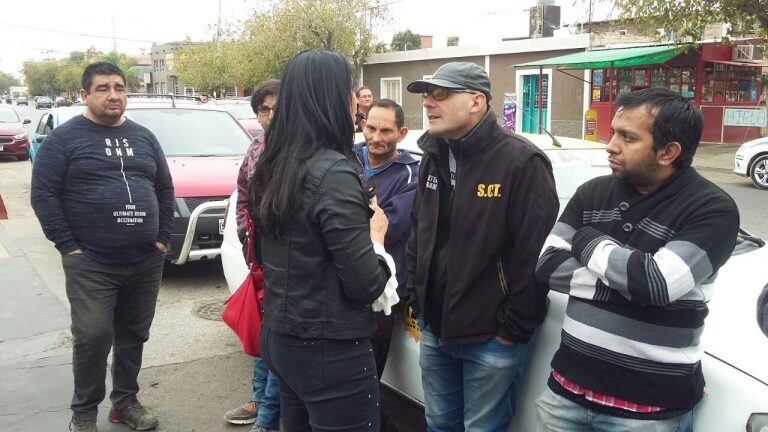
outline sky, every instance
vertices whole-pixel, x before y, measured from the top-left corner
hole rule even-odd
[[[73,51],[84,51],[92,46],[104,53],[116,48],[118,52],[134,55],[149,53],[152,42],[161,43],[183,40],[188,37],[194,41],[212,40],[215,32],[221,6],[221,19],[224,24],[241,22],[252,16],[255,10],[264,10],[272,0],[144,0],[116,1],[92,0],[2,0],[0,19],[0,70],[21,78],[21,66],[24,61],[63,58]],[[434,46],[444,46],[447,36],[459,36],[460,46],[473,46],[500,41],[502,37],[526,36],[528,32],[528,8],[535,4],[535,0],[378,0],[387,5],[391,17],[388,23],[374,30],[378,40],[389,44],[395,31],[409,29],[415,33],[434,36]],[[562,8],[561,12],[563,23],[572,23],[586,18],[588,0],[555,0]],[[595,11],[594,19],[600,18]]]

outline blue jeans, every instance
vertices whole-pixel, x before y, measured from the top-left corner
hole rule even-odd
[[[590,410],[555,393],[547,387],[536,403],[538,423],[537,432],[558,432],[562,431],[577,432],[611,432],[615,431],[640,432],[692,432],[696,408],[680,416],[663,420],[646,420],[625,418],[607,415]]]
[[[279,395],[279,386],[277,377],[269,371],[267,364],[261,357],[254,357],[254,369],[252,381],[253,392],[251,400],[257,402],[259,406],[257,417],[255,423],[256,427],[262,427],[268,429],[279,429],[280,410]]]
[[[486,342],[444,347],[439,346],[437,339],[428,326],[421,329],[420,350],[420,363],[425,400],[425,411],[428,432],[461,431],[506,431],[514,415],[517,393],[522,381],[533,342],[525,344],[501,344],[493,338]],[[423,323],[420,319],[420,328]]]

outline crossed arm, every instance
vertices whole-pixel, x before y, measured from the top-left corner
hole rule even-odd
[[[726,262],[734,247],[738,225],[738,214],[726,207],[705,205],[691,216],[680,232],[673,232],[670,240],[653,253],[640,251],[620,242],[590,225],[582,225],[581,220],[582,215],[581,194],[577,193],[568,205],[564,213],[546,240],[537,264],[536,275],[538,283],[548,287],[553,290],[589,300],[606,301],[611,295],[616,294],[633,303],[648,305],[664,305],[682,298],[716,275],[717,269]]]

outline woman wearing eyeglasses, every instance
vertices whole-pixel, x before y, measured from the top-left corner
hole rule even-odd
[[[265,281],[264,322],[261,335],[262,356],[279,379],[282,424],[287,431],[379,431],[379,397],[375,363],[369,339],[377,327],[371,304],[385,306],[396,303],[394,266],[383,248],[388,219],[374,202],[369,208],[369,198],[348,158],[351,153],[356,102],[352,89],[351,68],[341,54],[325,51],[307,51],[294,56],[285,66],[271,124],[266,133],[265,148],[256,165],[251,185],[251,213],[258,228]]]

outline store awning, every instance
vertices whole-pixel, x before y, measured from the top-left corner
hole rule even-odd
[[[666,45],[662,46],[654,46],[614,49],[599,50],[579,52],[522,64],[514,65],[515,68],[552,67],[563,69],[599,69],[613,67],[626,67],[664,63],[689,49],[691,45]]]

